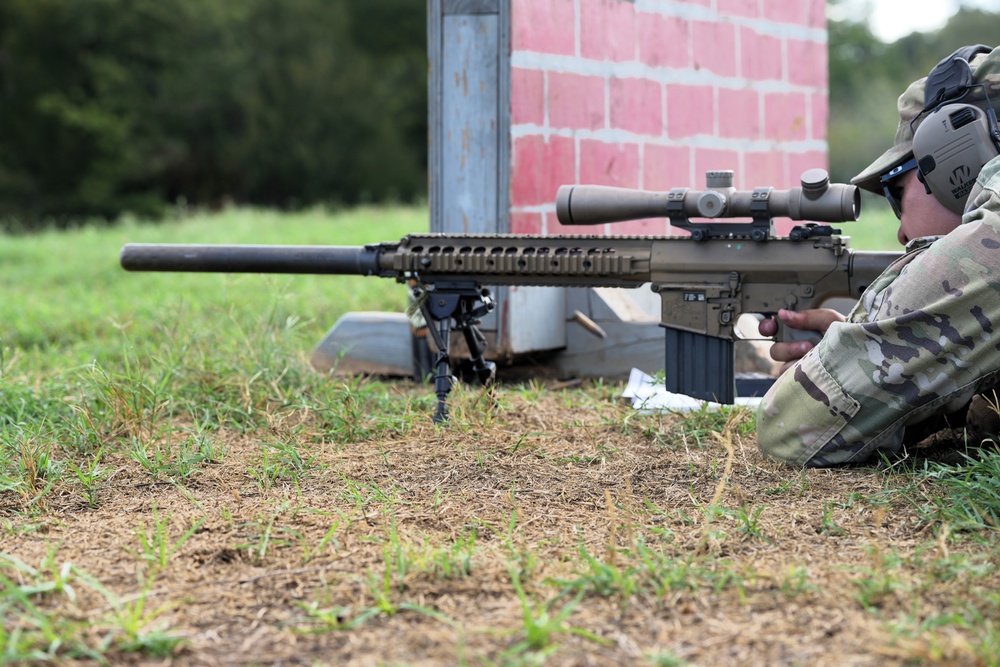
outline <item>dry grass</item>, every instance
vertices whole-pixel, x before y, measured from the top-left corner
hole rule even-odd
[[[456,390],[451,424],[439,428],[408,401],[415,388],[403,382],[387,389],[411,415],[411,428],[358,430],[359,437],[340,443],[321,414],[308,409],[275,411],[261,429],[212,431],[201,444],[213,453],[186,476],[155,474],[119,449],[106,454],[89,495],[80,481],[65,476],[39,501],[22,492],[0,492],[4,552],[25,565],[0,568],[11,586],[30,591],[30,608],[4,597],[6,632],[32,632],[46,618],[65,638],[57,659],[64,664],[105,660],[116,664],[561,665],[775,665],[998,664],[996,542],[977,534],[956,535],[921,509],[921,499],[936,492],[931,479],[883,467],[798,471],[762,459],[755,447],[751,414],[643,416],[618,403],[613,385],[564,390],[532,384],[499,388],[495,406],[478,391]],[[146,442],[148,452],[176,452],[190,424],[174,418],[174,434]],[[94,656],[71,658],[67,646],[97,646]]]

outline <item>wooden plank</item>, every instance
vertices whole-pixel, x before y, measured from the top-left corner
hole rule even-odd
[[[473,234],[496,232],[497,188],[498,183],[497,156],[499,142],[498,129],[498,18],[492,15],[444,16],[441,105],[443,128],[440,138],[442,148],[439,178],[442,183],[443,206],[439,211],[444,231]]]
[[[561,288],[520,286],[508,288],[507,348],[512,352],[519,353],[562,348],[566,343],[566,334],[567,324],[564,315],[566,311],[566,290]]]
[[[442,13],[441,0],[428,0],[428,14],[427,29],[429,70],[428,75],[428,127],[429,193],[430,222],[429,231],[434,232],[444,231],[440,223],[441,212],[444,208],[442,183],[440,178],[442,159],[442,143],[440,138],[443,130],[442,105],[442,76],[441,71],[443,60]]]
[[[511,1],[503,0],[501,4],[498,23],[498,71],[497,75],[498,117],[497,121],[498,137],[496,161],[498,177],[497,184],[497,206],[494,227],[497,233],[510,233],[510,227],[511,119],[511,30]]]
[[[443,0],[442,5],[442,11],[444,15],[466,15],[495,14],[499,14],[499,0]]]

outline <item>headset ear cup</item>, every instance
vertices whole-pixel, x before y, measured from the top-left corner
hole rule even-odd
[[[918,169],[927,190],[946,208],[960,214],[964,212],[965,203],[979,173],[986,163],[1000,154],[995,143],[990,120],[986,113],[977,106],[968,104],[945,104],[927,116],[914,132],[913,147],[914,156],[918,162]]]

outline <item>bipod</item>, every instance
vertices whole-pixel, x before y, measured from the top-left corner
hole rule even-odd
[[[428,326],[428,330],[436,345],[434,385],[437,398],[437,408],[433,421],[438,424],[448,420],[447,397],[457,379],[451,372],[450,345],[452,328],[461,330],[468,348],[471,370],[475,378],[486,387],[495,380],[496,364],[485,360],[483,355],[488,345],[486,338],[478,326],[482,317],[494,309],[495,302],[489,289],[481,287],[473,281],[437,281],[431,286],[418,285],[412,288],[413,295]]]

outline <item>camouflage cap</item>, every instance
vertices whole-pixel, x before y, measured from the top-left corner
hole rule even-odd
[[[914,131],[925,118],[921,117],[914,123],[912,122],[924,112],[926,76],[912,83],[898,99],[897,105],[900,119],[893,145],[869,166],[852,179],[852,183],[861,188],[879,195],[883,194],[880,177],[893,168],[901,165],[913,156],[912,144]],[[973,84],[985,83],[991,106],[1000,110],[1000,46],[987,53],[977,53],[969,62],[973,77]],[[961,101],[983,105],[984,97],[981,88],[971,90]],[[944,59],[942,63],[950,60],[962,50]]]

